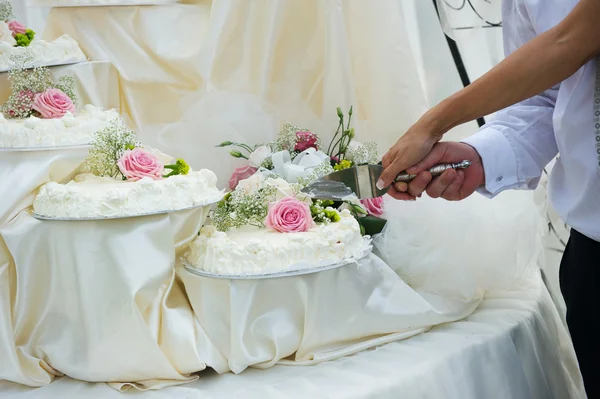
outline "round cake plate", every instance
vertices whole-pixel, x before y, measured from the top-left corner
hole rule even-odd
[[[192,274],[203,277],[218,279],[241,280],[254,280],[280,278],[291,277],[311,274],[339,268],[360,261],[371,253],[372,248],[370,245],[364,250],[362,257],[344,260],[344,261],[323,266],[294,270],[290,270],[282,272],[262,274],[227,275],[210,273],[194,267],[181,258],[181,261],[185,269]]]
[[[65,150],[82,149],[86,149],[90,148],[90,144],[84,144],[80,145],[55,146],[49,147],[0,147],[0,152],[29,152],[46,151]]]
[[[218,203],[222,199],[224,195],[221,195],[218,199],[216,198],[205,203],[198,204],[189,207],[171,210],[164,210],[134,215],[113,216],[101,217],[77,218],[68,218],[50,217],[42,215],[32,212],[31,215],[35,218],[39,220],[54,221],[86,221],[109,220],[122,219],[133,218],[157,215],[165,214],[189,210],[212,205]]]

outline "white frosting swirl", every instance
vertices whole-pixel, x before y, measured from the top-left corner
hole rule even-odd
[[[106,110],[90,105],[86,105],[83,110],[75,115],[68,113],[61,118],[53,119],[41,119],[33,116],[26,119],[5,119],[0,112],[0,148],[50,147],[61,146],[82,145],[89,144],[94,134],[98,131],[107,127],[112,120],[119,118],[119,114],[114,110]]]
[[[179,175],[160,180],[153,180],[146,178],[136,182],[125,181],[85,174],[79,175],[72,181],[64,185],[52,181],[42,186],[33,203],[34,211],[38,214],[49,217],[62,218],[92,218],[133,216],[157,212],[177,210],[210,203],[217,201],[222,197],[222,192],[216,188],[217,179],[215,174],[209,170],[192,171],[187,175]]]
[[[27,67],[40,66],[62,64],[86,61],[86,57],[75,40],[68,35],[64,34],[52,42],[34,39],[28,47],[16,47],[0,40],[0,71],[8,70],[11,66],[10,59],[11,55],[27,52],[33,56],[34,60],[32,64]]]
[[[268,229],[247,226],[224,233],[216,230],[214,226],[206,226],[202,228],[200,234],[189,246],[185,258],[190,265],[214,274],[227,275],[267,274],[291,270],[298,270],[333,264],[348,260],[355,260],[363,256],[369,247],[369,242],[361,236],[359,224],[348,211],[342,211],[340,222],[319,225],[304,233],[281,233]]]

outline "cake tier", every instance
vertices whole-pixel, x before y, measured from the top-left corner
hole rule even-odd
[[[30,5],[34,6],[53,7],[68,7],[91,6],[106,6],[129,5],[148,5],[169,4],[176,3],[180,0],[30,0]]]
[[[35,40],[27,47],[16,47],[7,42],[0,41],[0,71],[6,71],[12,67],[11,57],[22,53],[27,52],[32,56],[33,62],[26,67],[32,67],[56,65],[80,62],[86,61],[86,57],[75,40],[67,35],[62,35],[56,40],[49,42],[42,40]]]
[[[119,114],[114,110],[106,110],[90,105],[86,105],[83,110],[74,115],[69,113],[58,119],[42,119],[35,117],[30,117],[26,119],[6,119],[0,112],[0,148],[38,148],[62,146],[85,145],[90,143],[94,134],[98,131],[104,129],[115,119],[119,118]]]
[[[185,256],[188,263],[192,266],[210,273],[222,275],[247,275],[268,274],[312,268],[329,265],[360,258],[364,255],[368,245],[366,240],[361,236],[359,224],[348,211],[342,211],[340,222],[318,225],[307,232],[299,233],[280,233],[270,229],[247,226],[226,232],[219,232],[212,226],[203,227],[198,238],[191,243]]]
[[[187,175],[178,175],[160,180],[153,180],[145,178],[135,182],[95,176],[91,174],[82,174],[77,176],[75,180],[63,185],[52,181],[42,186],[33,203],[34,212],[45,217],[73,219],[120,217],[134,216],[183,209],[216,202],[222,198],[222,192],[216,188],[217,179],[215,174],[208,170],[192,171]]]

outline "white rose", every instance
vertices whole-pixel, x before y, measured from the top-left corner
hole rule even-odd
[[[249,156],[249,164],[255,168],[259,168],[262,164],[268,157],[272,155],[272,151],[269,146],[263,145],[255,149]]]
[[[276,202],[286,197],[294,196],[294,191],[290,184],[282,178],[278,178],[274,179],[270,178],[265,181],[265,185],[277,188],[276,198]]]
[[[0,21],[0,42],[5,42],[12,46],[16,46],[16,41],[13,36],[13,32],[9,29],[9,27],[7,23],[3,21]]]
[[[239,182],[235,190],[240,190],[247,194],[252,194],[256,192],[261,188],[264,181],[264,177],[263,177],[262,173],[255,173],[255,174],[246,179]]]

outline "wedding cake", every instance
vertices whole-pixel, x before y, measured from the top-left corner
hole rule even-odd
[[[106,110],[87,104],[83,109],[75,115],[69,112],[60,118],[52,119],[44,119],[33,116],[23,119],[7,119],[0,112],[0,148],[40,148],[64,146],[88,145],[94,133],[107,127],[111,121],[120,118],[119,114],[114,110]]]
[[[80,174],[66,184],[50,182],[43,185],[34,200],[33,207],[35,214],[51,218],[79,219],[125,217],[174,211],[216,203],[223,197],[222,192],[216,187],[217,179],[216,175],[208,170],[193,171],[183,159],[175,159],[157,150],[145,147],[136,141],[135,133],[129,129],[119,120],[115,120],[106,128],[96,133],[87,158],[79,170]]]
[[[26,67],[48,66],[80,62],[86,61],[86,57],[75,40],[68,35],[64,35],[51,42],[35,39],[35,32],[14,19],[11,3],[8,1],[0,1],[0,71],[6,71],[13,67],[15,57],[26,55],[30,58]]]
[[[256,145],[226,141],[217,146],[234,148],[229,153],[235,158],[247,160],[247,164],[236,169],[229,180],[230,191],[210,214],[210,224],[202,228],[199,235],[189,246],[184,258],[188,265],[217,275],[260,275],[314,268],[354,261],[366,255],[370,249],[370,240],[358,220],[367,215],[381,216],[381,198],[364,203],[349,197],[342,202],[323,201],[312,198],[301,192],[307,184],[329,173],[357,165],[377,162],[377,149],[374,143],[360,143],[354,140],[354,130],[350,125],[352,107],[347,118],[339,107],[337,113],[340,122],[330,144],[325,147],[317,133],[286,122],[275,141]]]
[[[214,226],[206,226],[201,229],[200,234],[189,246],[185,261],[192,266],[210,273],[222,275],[245,275],[268,274],[292,270],[299,270],[335,264],[349,260],[360,259],[365,253],[368,244],[361,235],[360,225],[347,209],[339,213],[340,220],[333,223],[315,225],[305,232],[294,232],[284,233],[271,229],[247,226],[220,233]]]
[[[44,67],[28,70],[24,68],[22,58],[20,68],[9,71],[12,93],[8,100],[0,108],[0,148],[49,148],[53,147],[85,145],[90,144],[92,138],[95,133],[107,127],[115,120],[121,120],[116,110],[106,110],[90,105],[85,105],[82,110],[77,111],[77,97],[74,91],[75,81],[70,77],[62,77],[55,81],[51,78],[50,71]]]
[[[99,177],[88,173],[79,175],[72,181],[66,184],[51,182],[42,186],[33,203],[34,213],[46,217],[76,219],[122,217],[135,216],[183,209],[213,203],[219,200],[223,196],[216,186],[217,176],[209,170],[190,171],[187,175],[179,175],[159,180],[145,177],[137,181],[118,180],[110,177]]]

